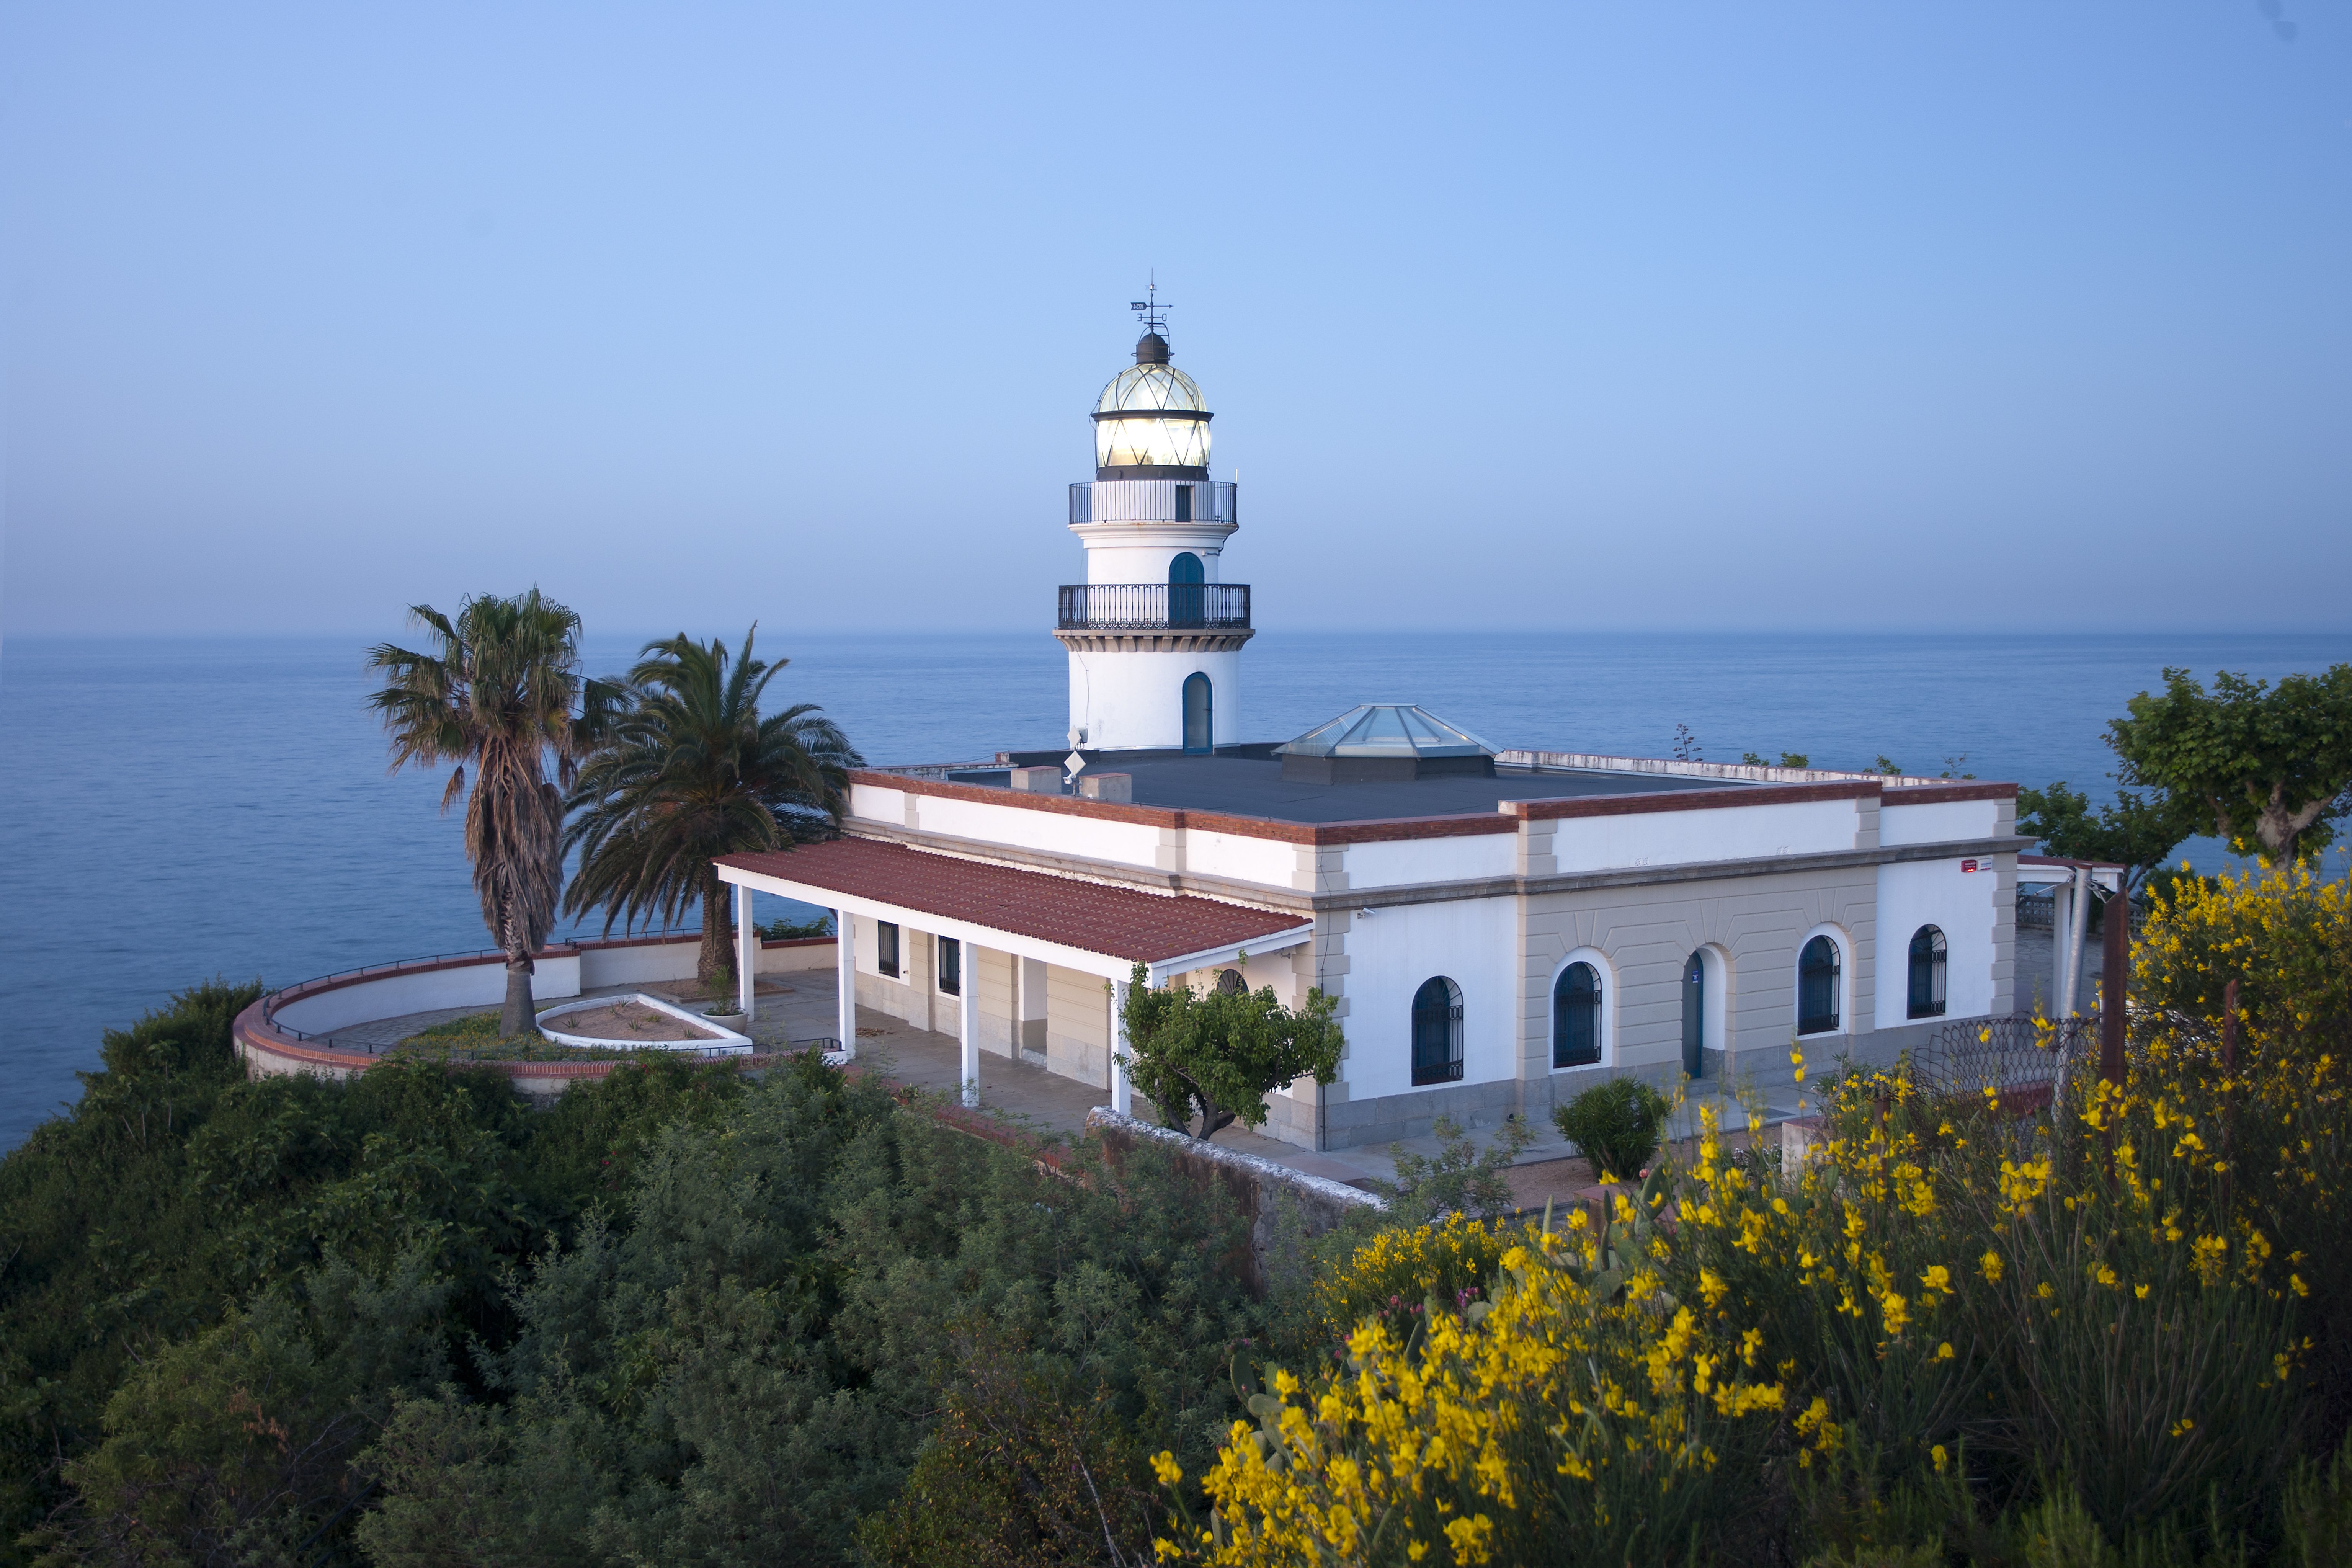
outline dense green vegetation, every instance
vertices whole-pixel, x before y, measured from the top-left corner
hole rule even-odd
[[[0,1561],[15,1563],[1037,1562],[1129,1552],[1149,1539],[1153,1487],[1142,1456],[1166,1448],[1202,1462],[1236,1409],[1226,1363],[1265,1319],[1222,1265],[1241,1239],[1233,1215],[1140,1152],[1112,1175],[1081,1148],[1055,1174],[1027,1152],[971,1138],[810,1059],[756,1079],[663,1056],[530,1110],[493,1071],[394,1062],[345,1087],[297,1077],[246,1082],[229,1048],[229,1023],[254,990],[213,984],[110,1038],[79,1106],[0,1162]]]

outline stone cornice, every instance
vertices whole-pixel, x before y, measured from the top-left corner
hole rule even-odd
[[[1030,850],[956,836],[854,818],[844,826],[850,836],[877,838],[964,858],[1000,861],[1072,878],[1170,894],[1186,893],[1293,912],[1318,914],[1435,902],[1730,879],[1914,862],[2010,855],[2031,847],[2032,839],[2012,837],[1659,866],[1606,868],[1589,871],[1457,879],[1318,893],[1244,880],[1132,866],[1083,857]]]

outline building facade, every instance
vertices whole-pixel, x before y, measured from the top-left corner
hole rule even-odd
[[[2015,785],[1498,750],[1414,708],[1365,707],[1285,746],[1234,742],[1243,646],[1252,633],[1246,587],[1229,593],[1221,557],[1237,526],[1233,488],[1208,479],[1208,411],[1155,330],[1098,401],[1097,479],[1074,489],[1070,526],[1086,551],[1087,583],[1062,587],[1055,634],[1070,653],[1069,753],[1007,752],[973,764],[876,769],[855,773],[841,840],[719,862],[730,883],[834,908],[840,921],[844,996],[962,1040],[969,1094],[983,1051],[1028,1061],[1127,1100],[1118,1016],[1133,964],[1157,984],[1267,986],[1292,1006],[1317,987],[1334,997],[1348,1044],[1335,1083],[1297,1082],[1273,1095],[1266,1133],[1311,1149],[1345,1147],[1423,1134],[1439,1113],[1475,1127],[1548,1112],[1589,1084],[1619,1074],[1723,1084],[1751,1071],[1786,1071],[1789,1048],[1882,1060],[1948,1024],[2014,1010]]]

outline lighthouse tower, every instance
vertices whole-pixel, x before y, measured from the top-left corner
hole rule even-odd
[[[1061,586],[1056,637],[1067,649],[1072,744],[1087,750],[1174,749],[1202,754],[1239,738],[1239,655],[1252,633],[1248,585],[1224,582],[1221,554],[1236,527],[1236,484],[1210,479],[1211,415],[1193,379],[1172,366],[1162,308],[1150,300],[1134,306],[1147,330],[1134,350],[1135,363],[1110,379],[1094,409],[1096,467],[1094,482],[1071,485],[1069,527],[1086,549],[1086,582]]]

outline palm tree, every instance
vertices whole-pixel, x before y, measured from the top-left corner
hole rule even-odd
[[[569,913],[604,906],[607,934],[618,920],[633,931],[640,918],[675,926],[696,900],[701,903],[702,937],[697,976],[707,984],[733,977],[732,921],[713,859],[728,853],[779,848],[833,836],[844,809],[848,770],[864,763],[836,725],[812,704],[797,704],[762,719],[758,705],[768,683],[785,664],[753,658],[755,624],[732,658],[721,639],[703,645],[684,635],[648,643],[626,679],[631,704],[614,723],[610,744],[587,762],[570,797],[563,848],[579,847],[582,860],[565,900]]]
[[[562,799],[622,693],[612,683],[583,679],[578,671],[579,616],[533,590],[518,596],[475,595],[465,598],[454,620],[425,604],[410,607],[410,620],[432,632],[436,648],[426,654],[383,643],[370,650],[368,667],[385,675],[384,686],[369,699],[391,735],[392,768],[456,763],[440,804],[444,813],[466,789],[469,765],[474,784],[466,804],[465,843],[487,927],[506,956],[507,989],[499,1027],[508,1036],[533,1027],[532,957],[552,927],[562,880]],[[544,766],[551,757],[557,778],[550,783]]]

